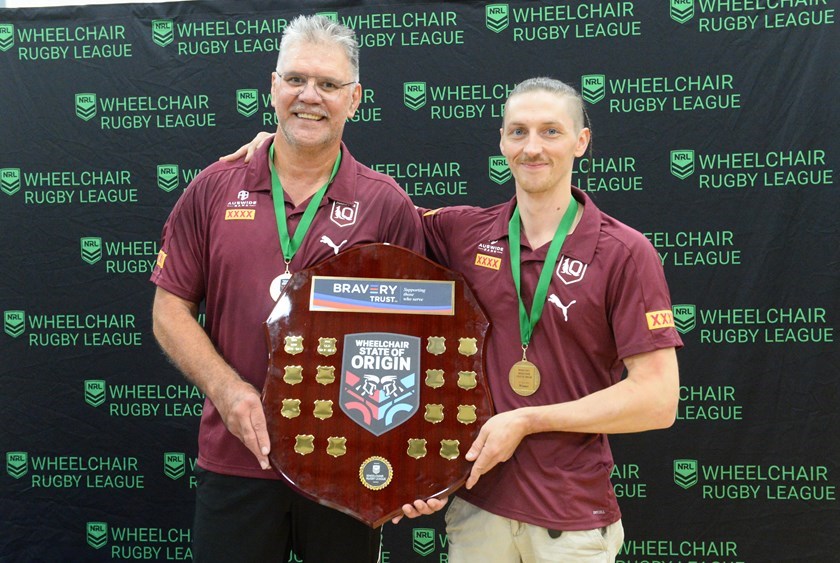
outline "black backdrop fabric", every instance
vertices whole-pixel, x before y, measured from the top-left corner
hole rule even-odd
[[[507,2],[372,2],[244,0],[0,10],[0,208],[2,215],[0,423],[6,471],[0,474],[0,560],[11,561],[185,560],[189,558],[197,427],[204,397],[165,360],[151,334],[152,269],[164,220],[192,177],[206,165],[276,123],[268,98],[280,32],[299,13],[324,13],[354,27],[362,44],[361,74],[365,100],[344,135],[357,159],[396,178],[418,206],[494,205],[511,197],[514,183],[497,147],[504,98],[515,83],[537,74],[559,78],[582,90],[593,128],[593,152],[576,163],[574,181],[606,211],[646,234],[660,253],[672,291],[674,319],[687,346],[680,352],[681,396],[677,423],[669,430],[611,437],[616,463],[613,480],[623,511],[627,537],[618,558],[621,562],[836,562],[840,548],[837,319],[840,312],[837,173],[840,144],[837,1],[725,0]],[[446,561],[446,535],[441,514],[384,527],[384,562]]]

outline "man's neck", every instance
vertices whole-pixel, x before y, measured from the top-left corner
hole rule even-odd
[[[535,194],[517,190],[517,204],[522,224],[522,229],[532,249],[538,248],[548,243],[552,240],[566,210],[571,201],[571,186],[566,188]],[[573,232],[582,214],[583,209],[581,205],[570,229],[569,234]]]
[[[284,190],[295,206],[308,199],[320,189],[329,179],[340,150],[340,144],[314,149],[300,149],[277,139],[278,135],[274,142],[274,165]]]

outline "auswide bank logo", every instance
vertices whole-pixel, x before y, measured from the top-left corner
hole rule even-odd
[[[0,24],[0,51],[6,51],[10,49],[14,44],[14,24]]]
[[[185,475],[186,465],[186,457],[184,453],[180,452],[164,452],[164,475],[173,480],[177,480]]]
[[[674,483],[685,489],[689,489],[698,483],[698,464],[697,460],[684,459],[674,460]]]
[[[673,175],[679,179],[682,180],[692,175],[695,171],[695,158],[693,150],[672,150],[670,153],[670,170]]]
[[[406,82],[404,85],[404,104],[410,109],[415,111],[423,107],[427,103],[426,88],[426,82]]]
[[[7,472],[10,476],[16,479],[19,479],[25,475],[28,471],[28,452],[7,452],[6,456]]]
[[[161,47],[165,47],[171,43],[174,39],[174,24],[172,20],[152,20],[152,38],[153,42]]]
[[[0,189],[8,195],[12,195],[20,190],[20,168],[4,168],[0,170]]]
[[[485,15],[486,27],[493,32],[498,33],[509,27],[509,8],[508,4],[492,4],[486,6]]]
[[[499,155],[489,157],[488,162],[489,176],[492,181],[500,185],[501,185],[509,181],[512,176],[509,166],[505,157],[500,155]]]
[[[157,166],[157,185],[162,191],[170,192],[179,187],[179,166],[175,164],[162,164]]]
[[[692,304],[680,304],[672,306],[675,326],[678,332],[685,335],[696,327],[696,306]]]
[[[80,247],[81,257],[83,261],[91,265],[92,265],[100,261],[102,257],[102,241],[101,237],[84,237],[80,239]]]
[[[685,23],[694,17],[694,0],[670,0],[670,17],[678,23],[683,24]]]
[[[249,117],[255,114],[259,108],[259,93],[257,89],[241,89],[236,91],[236,104],[237,110],[242,116]]]
[[[435,549],[435,530],[428,528],[414,528],[412,536],[412,547],[415,552],[422,556],[426,556],[432,553]]]
[[[586,102],[594,104],[604,99],[606,90],[606,80],[605,75],[598,75],[593,74],[581,76],[581,96]]]
[[[5,333],[14,338],[16,338],[23,334],[25,330],[25,312],[21,310],[8,310],[4,312],[4,329]]]
[[[105,402],[107,385],[104,380],[84,380],[84,390],[85,402],[93,407],[99,407]]]
[[[108,540],[108,525],[104,522],[86,522],[86,538],[88,545],[95,549],[99,549],[105,546]]]
[[[97,95],[94,93],[77,93],[75,96],[75,110],[77,117],[85,121],[91,120],[97,113],[96,105]]]

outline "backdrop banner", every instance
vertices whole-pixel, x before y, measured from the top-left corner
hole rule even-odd
[[[0,313],[0,423],[5,470],[0,472],[0,561],[189,560],[194,493],[197,429],[205,397],[169,364],[152,337],[150,313],[154,287],[149,281],[164,222],[183,190],[201,169],[277,123],[270,101],[270,80],[283,27],[298,14],[322,13],[355,29],[361,44],[362,105],[344,133],[356,159],[395,178],[418,206],[494,205],[513,196],[513,179],[498,146],[504,99],[517,82],[547,74],[581,90],[593,127],[593,151],[575,163],[573,180],[601,209],[646,234],[659,253],[672,291],[674,319],[686,345],[680,353],[681,389],[677,423],[670,430],[610,437],[616,463],[612,476],[627,535],[618,559],[622,563],[832,561],[840,550],[838,408],[840,269],[837,210],[840,145],[838,1],[755,0],[437,2],[321,0],[222,0],[30,9],[0,9]],[[447,534],[440,514],[384,526],[384,562],[447,562]]]

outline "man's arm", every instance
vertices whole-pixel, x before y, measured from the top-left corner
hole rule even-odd
[[[497,414],[487,421],[466,455],[466,459],[475,462],[465,486],[470,489],[483,474],[510,458],[524,437],[532,433],[561,431],[566,432],[611,434],[636,432],[669,427],[674,423],[679,397],[679,378],[675,348],[666,348],[629,357],[623,361],[628,371],[627,377],[616,384],[574,401],[535,407],[525,407]]]
[[[153,309],[153,332],[162,349],[172,361],[188,379],[199,387],[217,408],[228,430],[242,441],[255,456],[264,470],[270,467],[267,455],[271,449],[259,392],[252,385],[241,378],[216,350],[212,343],[196,320],[198,304],[181,298],[159,287],[155,294]]]

